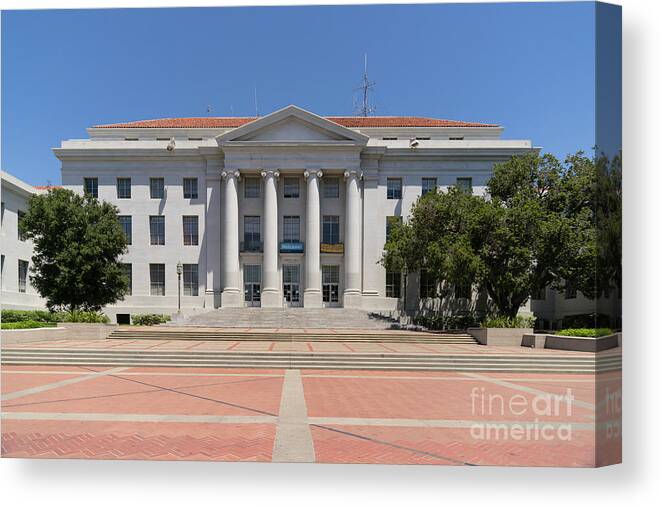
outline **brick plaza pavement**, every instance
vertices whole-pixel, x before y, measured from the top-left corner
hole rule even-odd
[[[551,466],[586,467],[620,461],[621,441],[617,431],[621,374],[615,371],[593,375],[475,372],[421,372],[342,370],[253,369],[2,365],[2,457],[306,462],[471,465]],[[596,449],[596,438],[608,443]],[[130,340],[116,346],[131,347]],[[232,346],[214,343],[203,346]]]

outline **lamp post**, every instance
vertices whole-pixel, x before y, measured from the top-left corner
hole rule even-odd
[[[176,268],[178,279],[178,313],[182,312],[181,311],[181,276],[183,272],[183,266],[180,260],[177,264]]]

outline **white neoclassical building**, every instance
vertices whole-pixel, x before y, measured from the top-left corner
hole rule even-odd
[[[377,310],[417,307],[434,296],[434,282],[414,273],[405,284],[400,273],[388,273],[379,263],[391,221],[405,219],[418,196],[427,191],[459,184],[480,195],[495,164],[534,149],[530,140],[501,140],[502,126],[416,117],[322,117],[292,105],[259,118],[217,117],[156,119],[88,128],[89,139],[64,141],[54,152],[62,164],[62,186],[81,192],[86,191],[116,205],[131,246],[124,259],[131,282],[131,294],[107,312],[126,318],[129,313],[172,312],[178,304],[178,263],[182,263],[182,307],[184,311],[243,306],[280,307],[284,305],[311,307],[339,306]],[[457,294],[457,299],[470,299],[470,294]]]

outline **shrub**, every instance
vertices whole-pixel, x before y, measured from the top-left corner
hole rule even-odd
[[[556,332],[555,334],[563,336],[591,337],[607,336],[613,333],[612,329],[608,328],[568,328]]]
[[[171,316],[162,314],[136,314],[131,316],[133,325],[138,325],[149,326],[161,324],[165,323],[169,321]]]
[[[2,310],[1,315],[1,319],[3,323],[21,322],[26,321],[49,322],[55,322],[55,316],[50,312],[43,310]]]
[[[435,313],[424,315],[419,315],[412,318],[412,323],[426,328],[432,330],[448,330],[465,329],[469,327],[475,327],[479,324],[481,317],[473,314],[453,315],[446,315]]]
[[[498,316],[487,317],[481,324],[481,327],[488,328],[533,328],[535,319],[532,317],[517,316],[513,318]]]
[[[57,322],[80,323],[109,323],[110,319],[104,314],[98,312],[80,311],[75,310],[71,312],[59,312],[54,315]]]
[[[37,321],[31,320],[21,320],[23,321],[3,322],[0,324],[0,328],[5,330],[20,329],[27,329],[48,327],[52,327],[56,326],[56,323],[52,322]]]

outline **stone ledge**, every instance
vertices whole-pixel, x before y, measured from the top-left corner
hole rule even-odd
[[[522,346],[538,348],[587,352],[598,352],[621,346],[622,340],[621,333],[598,337],[583,337],[567,336],[547,334],[535,334],[531,333],[523,336]]]
[[[496,346],[522,346],[524,335],[533,334],[533,328],[468,328],[467,332],[473,336],[481,345]]]

